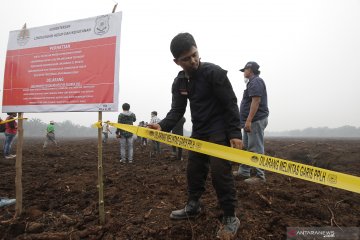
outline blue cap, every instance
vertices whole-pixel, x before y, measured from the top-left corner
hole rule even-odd
[[[240,69],[241,72],[244,72],[245,69],[249,68],[255,73],[259,72],[259,67],[260,67],[256,62],[252,61],[251,61],[247,63],[243,69]]]

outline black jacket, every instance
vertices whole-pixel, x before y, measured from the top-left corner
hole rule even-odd
[[[225,134],[229,139],[236,138],[241,139],[241,134],[239,110],[237,103],[237,99],[227,75],[227,71],[212,63],[200,63],[198,70],[188,79],[185,75],[185,71],[180,71],[178,75],[175,79],[172,86],[172,102],[171,109],[163,120],[159,123],[163,131],[169,132],[181,118],[185,114],[187,103],[187,99],[189,99],[193,126],[192,133],[192,137],[205,138],[218,134]]]
[[[183,130],[184,124],[186,121],[185,117],[182,117],[176,124],[174,127],[171,132],[178,135],[183,135]]]
[[[119,114],[118,119],[118,123],[132,125],[134,124],[132,123],[136,121],[136,115],[133,113],[129,111],[127,112],[123,112]],[[133,134],[132,133],[118,128],[116,131],[117,136],[118,135],[120,134],[121,137],[125,137],[128,138],[133,136]]]

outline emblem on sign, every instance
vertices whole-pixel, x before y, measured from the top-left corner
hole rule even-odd
[[[98,35],[102,35],[108,32],[109,30],[109,15],[104,15],[96,18],[95,22],[94,33]]]

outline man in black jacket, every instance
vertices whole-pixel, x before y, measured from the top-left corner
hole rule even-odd
[[[239,109],[237,104],[237,100],[227,75],[227,71],[212,63],[201,63],[196,43],[192,35],[188,33],[180,33],[173,38],[170,47],[170,49],[174,57],[174,62],[183,69],[174,80],[172,87],[172,100],[171,109],[163,120],[158,124],[150,124],[150,128],[169,132],[183,116],[186,110],[187,102],[189,98],[193,126],[191,138],[193,138],[241,149],[242,145],[240,124]],[[209,168],[220,206],[224,213],[222,221],[223,225],[217,233],[218,238],[224,235],[234,238],[241,223],[234,213],[237,206],[236,192],[231,169],[232,166],[230,162],[222,159],[190,151],[187,169],[188,193],[188,200],[185,208],[171,212],[170,219],[185,219],[197,217],[201,212],[200,198],[205,189],[205,184]]]

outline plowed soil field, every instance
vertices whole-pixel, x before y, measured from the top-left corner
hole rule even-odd
[[[42,150],[43,139],[24,138],[22,180],[23,186],[23,215],[15,218],[15,206],[0,208],[0,239],[44,239],[48,240],[67,239],[102,239],[106,240],[145,239],[215,239],[216,230],[220,227],[221,212],[218,207],[210,176],[207,181],[207,189],[201,200],[204,206],[204,214],[195,220],[185,221],[173,221],[168,218],[171,211],[183,207],[187,200],[186,177],[187,151],[183,161],[177,161],[171,157],[169,146],[162,145],[163,153],[159,158],[149,158],[149,147],[141,146],[138,142],[135,144],[134,163],[119,163],[119,142],[112,137],[104,146],[103,151],[105,225],[99,225],[97,176],[98,160],[97,139],[59,139],[60,149],[54,148]],[[239,204],[237,212],[242,224],[236,239],[278,240],[286,238],[286,227],[360,227],[360,194],[329,187],[274,173],[267,172],[267,182],[260,185],[250,186],[240,180],[236,180],[237,193]],[[268,155],[296,161],[353,175],[360,176],[360,140],[338,139],[313,139],[267,138],[265,147]],[[0,158],[0,196],[4,197],[15,198],[15,160],[7,160]],[[234,170],[238,167],[234,164]]]

